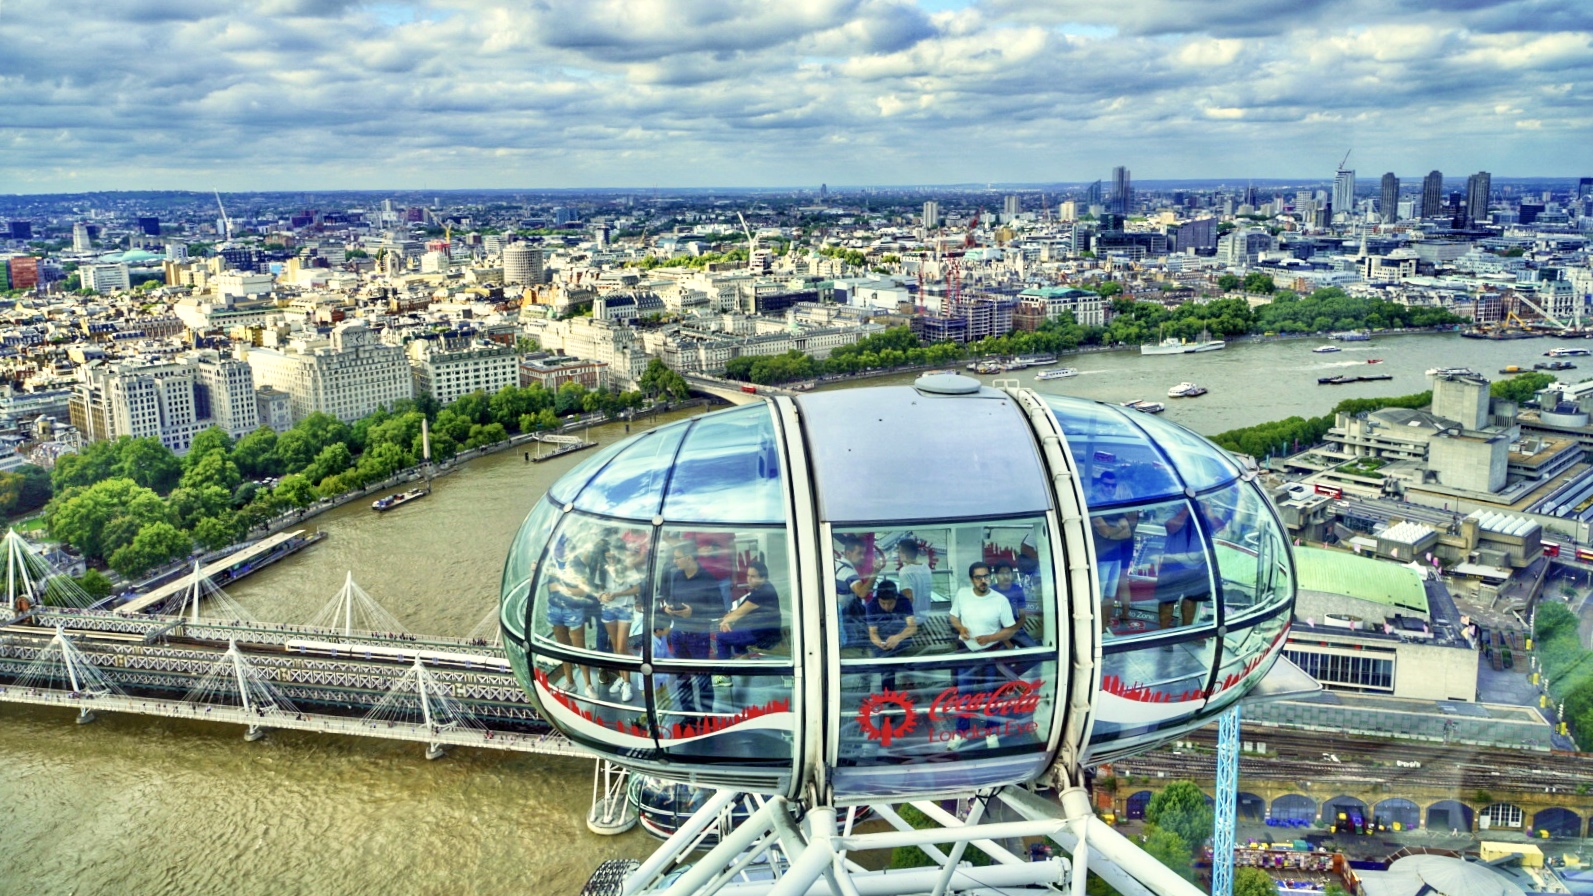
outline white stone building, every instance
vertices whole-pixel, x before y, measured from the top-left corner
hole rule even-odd
[[[350,423],[383,407],[392,407],[396,401],[413,397],[412,374],[402,349],[381,344],[363,321],[346,322],[334,328],[329,339],[295,338],[280,350],[264,348],[250,350],[247,357],[258,384],[271,386],[289,394],[295,423],[312,413],[324,412]]]
[[[411,341],[405,349],[412,369],[414,394],[431,394],[440,404],[447,404],[464,395],[480,390],[490,395],[509,385],[519,385],[517,355],[512,347],[482,340],[421,338]]]

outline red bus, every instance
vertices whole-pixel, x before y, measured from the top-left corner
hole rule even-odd
[[[1314,483],[1314,493],[1322,495],[1326,495],[1335,499],[1343,499],[1343,489],[1319,483]]]
[[[1577,548],[1575,552],[1575,556],[1578,561],[1588,563],[1593,563],[1593,550],[1582,548]]]
[[[1557,543],[1546,541],[1541,543],[1544,556],[1551,557],[1558,557],[1561,550],[1561,545]]]

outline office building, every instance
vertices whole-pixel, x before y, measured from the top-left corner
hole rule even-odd
[[[940,207],[937,201],[930,200],[923,203],[922,216],[922,227],[927,230],[938,227],[940,222]]]
[[[502,254],[504,284],[531,285],[541,284],[544,279],[544,262],[542,249],[524,242],[516,242],[505,247]]]
[[[1132,189],[1129,169],[1123,166],[1113,167],[1112,178],[1112,189],[1109,205],[1109,210],[1116,214],[1127,215],[1132,207]]]
[[[517,352],[510,346],[479,339],[473,334],[441,334],[434,337],[412,340],[405,348],[412,369],[413,387],[416,395],[429,394],[444,406],[464,395],[479,391],[492,395],[506,386],[519,384]]]
[[[82,288],[99,292],[131,289],[129,267],[124,264],[91,264],[78,267]]]
[[[1423,182],[1423,188],[1419,213],[1421,218],[1429,218],[1438,217],[1442,214],[1443,202],[1443,176],[1440,171],[1433,170],[1425,178]]]
[[[74,252],[91,252],[93,247],[91,236],[86,223],[78,222],[73,224],[72,233],[72,248]]]
[[[1332,212],[1335,218],[1342,214],[1349,215],[1353,213],[1355,194],[1355,170],[1341,168],[1336,172],[1331,200]]]
[[[1010,222],[1015,220],[1021,212],[1021,205],[1020,198],[1016,195],[1006,195],[1003,201],[1003,222]]]
[[[1103,201],[1103,188],[1101,180],[1097,180],[1087,187],[1085,193],[1085,203],[1087,213],[1092,207],[1102,205]]]
[[[413,398],[412,373],[402,347],[382,345],[363,321],[341,323],[333,329],[329,339],[304,337],[290,341],[283,349],[253,348],[246,354],[257,383],[273,387],[289,395],[295,423],[314,412],[324,412],[350,423],[383,407],[391,408],[397,400]]]
[[[87,440],[111,440],[122,436],[155,438],[176,454],[187,453],[195,436],[214,424],[236,438],[251,432],[259,422],[249,368],[243,361],[214,352],[203,352],[169,361],[132,360],[83,368],[68,403],[68,418]]]
[[[1491,176],[1489,172],[1481,171],[1468,177],[1466,197],[1466,218],[1468,224],[1475,224],[1487,218],[1491,193]]]
[[[39,283],[39,258],[32,256],[14,256],[8,260],[10,289],[31,289],[37,287]]]
[[[142,234],[148,236],[160,236],[161,232],[159,217],[147,217],[141,216],[136,219],[136,224]]]
[[[9,238],[13,240],[27,240],[32,239],[32,231],[31,222],[25,221],[9,221],[7,224]]]
[[[1400,180],[1393,172],[1387,172],[1382,176],[1379,212],[1381,223],[1390,224],[1398,220],[1398,213]]]

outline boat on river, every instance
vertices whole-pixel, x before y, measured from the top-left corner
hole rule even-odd
[[[423,418],[422,423],[423,465],[425,477],[424,484],[408,490],[376,499],[371,505],[372,509],[377,512],[385,512],[424,497],[430,494],[431,466],[428,422]]]
[[[1343,350],[1338,346],[1332,345],[1323,345],[1311,350],[1315,353],[1335,353]]]
[[[379,512],[385,512],[412,501],[429,495],[430,491],[429,486],[421,486],[407,491],[380,498],[372,502],[372,509]]]
[[[1136,399],[1121,403],[1121,406],[1127,408],[1149,414],[1156,414],[1161,413],[1165,410],[1165,406],[1162,402],[1148,401]]]
[[[1063,367],[1059,368],[1051,368],[1039,371],[1035,375],[1037,380],[1048,380],[1072,377],[1078,375],[1078,369],[1069,367]]]
[[[1556,347],[1549,350],[1544,353],[1546,357],[1555,358],[1586,356],[1593,354],[1593,350],[1582,348]]]
[[[1168,393],[1168,397],[1174,398],[1187,397],[1197,397],[1201,395],[1207,394],[1208,390],[1192,382],[1182,382],[1169,389]]]

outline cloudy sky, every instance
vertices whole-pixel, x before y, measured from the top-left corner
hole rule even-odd
[[[1497,176],[1593,176],[1593,2],[1578,0],[790,0],[432,0],[368,3],[339,0],[0,0],[0,192],[156,189],[510,188],[835,185],[1085,181],[1127,164],[1135,179],[1328,177],[1347,149],[1361,178],[1392,170],[1413,181],[1435,167],[1452,176],[1484,168]]]

